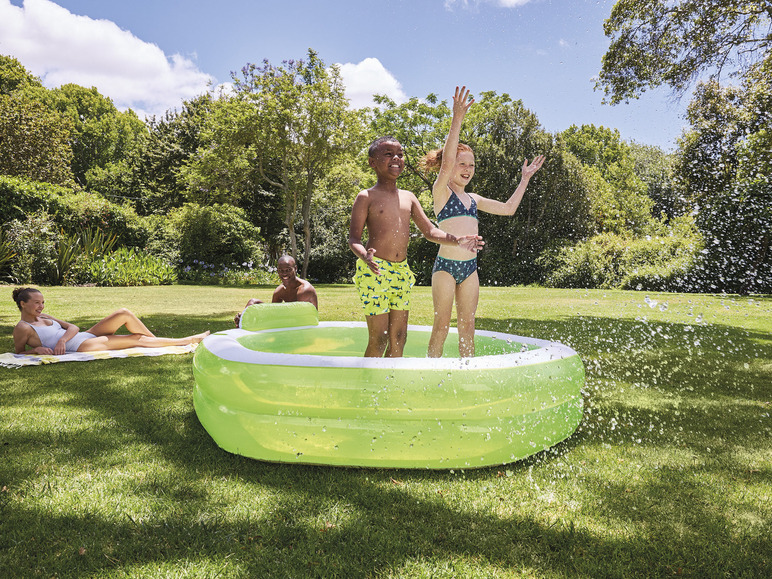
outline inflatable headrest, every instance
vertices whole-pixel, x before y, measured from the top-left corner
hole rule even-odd
[[[318,326],[318,310],[309,302],[293,302],[288,303],[255,304],[246,308],[242,314],[240,322],[240,328],[251,331],[289,327],[306,326]]]

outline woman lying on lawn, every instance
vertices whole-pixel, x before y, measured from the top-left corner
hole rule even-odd
[[[117,310],[84,332],[80,332],[78,327],[73,324],[42,314],[45,301],[41,292],[33,288],[18,288],[13,291],[13,298],[21,313],[21,319],[14,328],[13,333],[16,354],[56,354],[108,350],[119,350],[134,347],[160,347],[174,345],[187,345],[200,342],[210,331],[178,339],[156,337],[132,312],[124,308]],[[131,333],[127,335],[116,335],[115,332],[123,326]],[[32,350],[25,350],[29,346]]]

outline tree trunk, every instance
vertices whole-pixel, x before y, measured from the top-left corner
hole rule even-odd
[[[307,176],[306,189],[301,211],[303,220],[304,240],[304,256],[301,277],[305,279],[307,275],[311,249],[311,222],[310,211],[314,185],[313,170]]]

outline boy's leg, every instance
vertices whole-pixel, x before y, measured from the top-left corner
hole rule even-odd
[[[365,315],[368,331],[368,344],[365,353],[365,357],[382,357],[389,341],[389,313],[374,315]]]
[[[428,357],[441,357],[443,353],[443,347],[447,337],[451,320],[452,308],[456,286],[455,280],[451,274],[445,271],[436,271],[432,276],[432,292],[434,312],[434,319],[432,331],[429,343],[428,352]]]
[[[388,348],[386,352],[386,357],[402,357],[407,335],[407,331],[409,311],[405,310],[393,310],[388,313]]]
[[[457,325],[459,340],[459,350],[461,357],[473,357],[475,353],[474,335],[475,331],[475,321],[476,311],[479,299],[479,278],[476,270],[465,280],[456,286],[455,292],[456,296]]]

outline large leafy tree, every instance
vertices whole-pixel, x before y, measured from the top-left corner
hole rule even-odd
[[[302,225],[304,242],[303,275],[307,272],[311,246],[312,219],[311,208],[317,180],[344,155],[355,152],[362,144],[363,127],[359,114],[349,110],[339,69],[334,65],[328,68],[313,50],[309,50],[307,59],[286,61],[277,66],[265,61],[260,65],[248,64],[241,70],[241,77],[234,75],[236,94],[214,112],[207,133],[211,146],[202,149],[188,170],[189,182],[198,190],[207,189],[211,194],[224,195],[227,186],[231,194],[243,195],[247,191],[264,186],[280,195],[284,202],[284,220],[289,236],[292,255],[299,254],[295,229],[299,219]]]
[[[182,206],[187,199],[186,192],[187,185],[181,172],[202,144],[202,133],[208,117],[217,103],[212,94],[206,93],[183,103],[181,111],[168,111],[160,118],[153,117],[149,121],[149,132],[146,140],[138,155],[135,170],[135,207],[140,214],[164,214],[173,208]]]
[[[636,98],[645,90],[664,85],[682,95],[703,72],[715,79],[726,73],[743,75],[754,64],[763,59],[772,46],[772,5],[769,1],[741,0],[618,0],[604,26],[605,33],[612,41],[604,57],[597,85],[604,90],[610,102],[614,104]]]
[[[608,232],[618,234],[639,236],[645,232],[652,219],[653,200],[648,196],[646,183],[637,175],[630,145],[622,141],[617,130],[591,125],[584,125],[580,127],[573,126],[566,130],[561,135],[569,151],[575,155],[589,170],[594,184],[590,196],[595,233]]]
[[[721,87],[717,82],[702,83],[698,88],[688,110],[689,130],[683,135],[676,171],[705,240],[703,267],[695,282],[699,288],[710,291],[753,292],[771,292],[772,286],[772,181],[772,56],[750,71],[740,86]]]
[[[73,178],[70,166],[73,156],[69,141],[72,127],[70,120],[41,103],[35,95],[40,91],[45,91],[39,79],[28,72],[17,59],[0,54],[0,174],[24,177],[34,180],[60,184],[72,184]]]
[[[73,184],[73,177],[70,168],[72,153],[69,143],[70,133],[70,124],[66,118],[42,104],[25,98],[23,91],[18,91],[11,95],[0,94],[0,174],[24,177],[32,180],[65,185]]]
[[[131,110],[124,112],[119,111],[110,98],[100,94],[95,87],[89,88],[74,84],[67,84],[60,87],[39,93],[41,100],[70,120],[71,128],[71,147],[73,152],[72,171],[78,184],[88,189],[96,189],[105,194],[113,194],[114,182],[126,182],[130,170],[129,162],[142,146],[148,131],[147,126]]]
[[[481,279],[488,283],[532,283],[540,280],[543,273],[537,261],[538,256],[551,247],[578,241],[588,235],[590,226],[589,203],[589,186],[581,166],[568,151],[561,139],[555,139],[542,128],[536,116],[518,100],[512,100],[509,95],[484,91],[466,117],[467,135],[463,136],[475,151],[476,167],[473,190],[481,195],[505,201],[519,184],[523,161],[539,154],[548,156],[545,165],[531,181],[520,206],[513,217],[485,215],[480,220],[480,231],[487,244],[480,257]]]
[[[8,95],[20,90],[30,87],[42,87],[40,79],[31,74],[18,60],[12,57],[4,55],[0,55],[0,94],[4,94]]]

